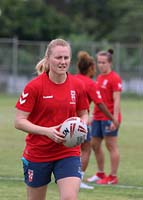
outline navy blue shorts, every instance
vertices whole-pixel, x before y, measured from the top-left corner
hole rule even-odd
[[[87,142],[91,141],[91,136],[92,138],[91,131],[91,126],[86,127],[88,128],[87,139],[86,137],[85,142]]]
[[[77,177],[81,178],[81,166],[80,157],[72,156],[74,157],[69,157],[55,161],[49,162],[31,162],[22,157],[24,173],[25,182],[28,186],[35,187],[39,187],[45,185],[46,185],[51,182],[51,177],[53,172],[55,178],[55,182],[57,182],[57,180],[68,177]]]
[[[92,124],[91,133],[93,137],[97,137],[102,138],[106,136],[117,136],[118,134],[118,129],[114,130],[115,131],[110,131],[109,129],[111,122],[110,120],[93,120]]]

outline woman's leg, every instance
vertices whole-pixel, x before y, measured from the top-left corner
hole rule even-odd
[[[78,194],[80,186],[81,180],[80,178],[76,177],[66,177],[68,178],[59,179],[57,182],[58,187],[60,195],[60,200],[77,200],[78,198]]]
[[[39,187],[33,187],[27,186],[27,200],[45,200],[46,198],[47,185]]]

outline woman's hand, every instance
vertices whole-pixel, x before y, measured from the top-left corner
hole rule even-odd
[[[65,135],[63,133],[59,132],[60,126],[62,125],[57,125],[59,126],[55,126],[53,127],[47,128],[47,133],[45,135],[47,136],[52,140],[57,143],[61,143],[65,142]]]
[[[119,128],[119,124],[120,125],[118,121],[114,119],[111,123],[110,126],[109,130],[110,129],[112,131],[113,131]]]
[[[25,132],[28,133],[42,135],[49,137],[50,139],[57,143],[61,143],[65,142],[65,137],[64,139],[65,135],[63,133],[59,132],[61,125],[62,124],[60,124],[56,126],[50,127],[44,127],[37,125],[36,125],[32,123],[28,120],[28,117],[30,113],[22,111],[17,109],[16,112],[15,124],[15,128],[16,128]]]

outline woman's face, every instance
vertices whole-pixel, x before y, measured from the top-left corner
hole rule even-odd
[[[49,69],[51,72],[61,75],[61,74],[65,74],[68,70],[70,65],[71,57],[71,53],[69,47],[65,46],[56,46],[52,48],[51,53],[48,59]]]
[[[104,74],[108,74],[111,70],[111,62],[108,61],[108,57],[103,55],[98,55],[97,58],[97,65],[100,72],[100,73]]]

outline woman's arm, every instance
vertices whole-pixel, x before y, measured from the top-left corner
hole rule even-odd
[[[23,131],[27,133],[42,135],[49,137],[49,138],[58,143],[64,142],[65,141],[64,138],[64,134],[59,132],[57,129],[61,126],[59,125],[60,126],[48,127],[44,127],[37,125],[34,124],[28,120],[28,117],[30,113],[29,112],[25,112],[18,109],[16,111],[15,123],[14,121],[15,125],[15,128]]]
[[[82,110],[77,112],[77,116],[81,118],[86,124],[88,124],[89,118],[88,114],[88,110]]]
[[[112,120],[116,128],[120,127],[119,126],[118,120],[111,114],[106,105],[102,102],[102,103],[97,104],[98,108],[110,119]]]
[[[115,119],[118,120],[119,115],[120,111],[120,102],[121,96],[121,92],[117,91],[119,92],[115,92],[113,93],[114,105],[114,109],[113,114]]]

